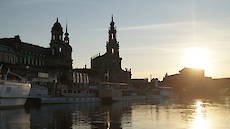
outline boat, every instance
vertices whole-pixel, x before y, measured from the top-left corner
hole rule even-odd
[[[6,73],[7,74],[3,74],[2,66],[0,66],[0,103],[0,108],[13,107],[18,106],[22,106],[24,105],[26,101],[29,96],[30,91],[31,87],[31,84],[20,76],[12,72],[8,69]]]

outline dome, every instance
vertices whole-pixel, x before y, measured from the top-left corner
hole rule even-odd
[[[61,25],[58,21],[58,17],[57,20],[54,24],[52,28],[52,32],[64,32],[61,30],[63,30]]]

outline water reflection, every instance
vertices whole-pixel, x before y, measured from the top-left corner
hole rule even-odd
[[[111,105],[103,105],[99,103],[83,104],[50,105],[44,105],[40,108],[36,109],[33,108],[26,110],[22,108],[21,109],[5,110],[0,110],[0,129],[72,129],[151,129],[149,128],[166,129],[170,128],[177,129],[229,129],[230,127],[229,122],[230,116],[225,114],[230,114],[230,99],[226,97],[218,99],[216,98],[211,100],[207,99],[193,100],[195,99],[187,100],[179,99],[171,100],[167,100],[167,105],[164,100],[158,101],[153,101],[129,102],[115,103]]]
[[[204,104],[201,100],[197,100],[195,106],[195,112],[194,121],[192,125],[192,129],[208,129],[208,125],[207,121],[205,117],[206,110],[204,106]]]
[[[30,114],[26,113],[24,109],[13,109],[11,110],[0,110],[0,129],[30,129]]]

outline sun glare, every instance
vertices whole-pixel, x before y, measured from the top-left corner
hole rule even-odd
[[[197,101],[195,105],[195,112],[194,121],[192,125],[192,129],[208,129],[208,123],[204,116],[205,112],[205,107],[203,107],[203,102],[201,101]]]
[[[207,69],[208,67],[209,62],[208,61],[208,51],[205,49],[194,47],[193,48],[189,48],[185,49],[184,60],[184,65],[185,67],[194,68]]]

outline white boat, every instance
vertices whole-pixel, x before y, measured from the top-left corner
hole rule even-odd
[[[28,97],[30,92],[31,86],[31,84],[23,80],[20,76],[15,76],[17,75],[8,71],[10,70],[8,70],[6,75],[3,77],[1,73],[0,86],[0,108],[10,107],[15,106],[23,106],[25,104],[26,100]],[[11,77],[9,77],[7,76],[11,74]],[[16,79],[16,77],[18,78],[20,79]]]

